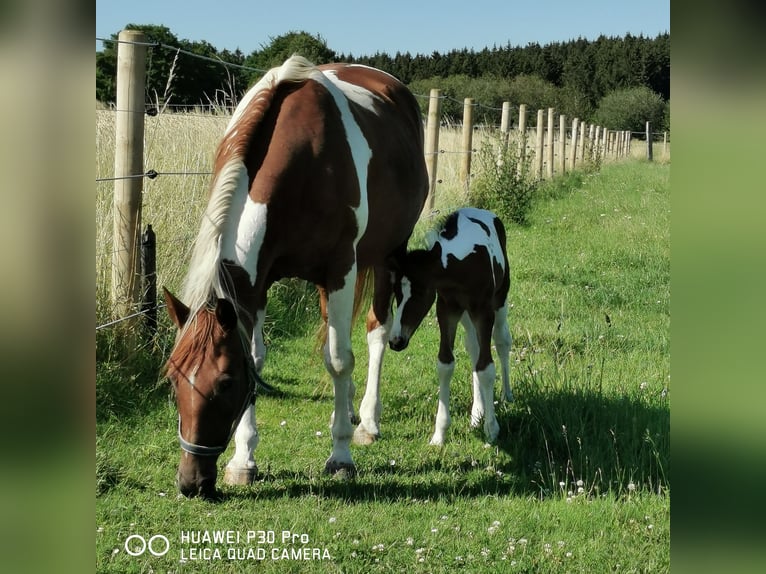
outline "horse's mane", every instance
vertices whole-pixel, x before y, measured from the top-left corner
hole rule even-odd
[[[181,298],[190,309],[192,316],[214,297],[227,297],[233,300],[233,295],[227,287],[228,280],[221,264],[221,238],[228,221],[232,199],[241,181],[249,179],[244,160],[259,125],[271,105],[277,86],[284,82],[297,82],[307,79],[316,69],[312,63],[300,56],[292,56],[281,66],[269,70],[246,94],[234,112],[216,152],[213,181],[210,190],[209,199],[192,252],[190,263]]]

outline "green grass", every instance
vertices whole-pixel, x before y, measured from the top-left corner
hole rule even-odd
[[[470,429],[470,366],[459,335],[452,393],[452,424],[443,449],[428,446],[436,411],[436,359],[438,335],[433,311],[403,354],[387,353],[383,374],[383,439],[370,446],[352,448],[360,476],[346,483],[322,475],[331,444],[328,422],[332,406],[332,385],[315,345],[316,296],[299,284],[280,285],[274,293],[264,378],[279,388],[281,397],[258,397],[260,479],[249,488],[222,487],[225,499],[218,503],[178,498],[174,480],[179,451],[175,434],[176,412],[168,386],[158,375],[174,336],[164,316],[156,342],[138,345],[112,329],[97,332],[96,560],[98,572],[449,572],[459,569],[469,572],[668,572],[670,512],[669,165],[629,161],[604,165],[599,172],[571,174],[541,185],[524,228],[508,223],[508,253],[513,272],[509,319],[513,335],[512,382],[517,402],[497,405],[501,432],[496,445],[485,445],[481,431]],[[226,560],[226,546],[203,545],[223,552],[222,560],[180,562],[182,548],[188,557],[190,544],[180,544],[181,530],[275,531],[275,543],[264,545],[265,559],[259,563]],[[272,560],[272,550],[290,546],[281,543],[282,530],[309,536],[305,546],[329,551],[331,561]],[[124,540],[131,534],[168,536],[171,547],[167,555],[131,557],[123,549]],[[357,404],[362,395],[367,362],[362,321],[355,329]],[[177,284],[182,263],[176,254],[164,281]],[[459,192],[444,190],[446,201],[459,204]],[[232,447],[220,460],[221,468],[233,451]]]

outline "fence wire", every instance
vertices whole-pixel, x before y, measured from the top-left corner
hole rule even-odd
[[[158,102],[147,101],[143,110],[124,110],[111,108],[103,111],[115,113],[144,113],[150,117],[163,117],[168,109],[172,111],[183,110],[181,114],[173,112],[172,117],[186,118],[201,117],[219,120],[227,119],[236,106],[221,105],[212,103],[193,105],[164,103],[161,108]],[[156,49],[171,50],[177,53],[229,67],[261,73],[268,71],[256,68],[201,55],[184,49],[159,42],[136,42],[96,37],[97,41],[141,45]],[[145,173],[120,176],[103,176],[95,178],[97,183],[102,183],[130,179],[140,179],[155,180],[161,176],[186,177],[211,176],[213,171],[165,170],[148,169]],[[150,310],[142,310],[97,326],[95,330],[99,331],[148,313]],[[477,153],[478,149],[462,150],[450,150],[441,148],[436,151],[426,152],[426,155],[437,155],[450,154],[461,155]],[[194,235],[157,240],[158,246],[173,243],[190,242]],[[511,130],[518,117],[520,106],[505,106],[510,114],[509,122]],[[502,107],[474,101],[472,107],[495,111],[503,111]],[[155,124],[147,149],[150,155],[159,124]],[[465,102],[450,96],[442,94],[437,99],[462,104]],[[482,129],[498,130],[500,125],[476,125],[474,129]],[[538,111],[528,107],[525,116],[534,119],[538,116]],[[123,249],[102,251],[99,255],[102,259]],[[431,101],[430,94],[412,93],[417,98]],[[559,113],[555,113],[554,133],[558,134],[558,121]],[[441,121],[442,127],[456,127],[452,122]],[[527,125],[527,130],[534,134],[538,125]],[[645,132],[630,132],[631,136],[646,136]],[[652,132],[652,136],[663,136],[667,132]],[[549,123],[546,115],[543,126],[546,130]],[[573,130],[569,126],[564,133],[571,134]],[[601,146],[601,134],[595,145]],[[549,144],[545,140],[543,148],[547,150]],[[528,136],[528,141],[533,144],[533,136]],[[559,141],[560,136],[556,135],[555,142]],[[157,308],[165,307],[164,303],[157,306]],[[587,138],[583,130],[581,137]],[[543,156],[540,161],[548,162]]]

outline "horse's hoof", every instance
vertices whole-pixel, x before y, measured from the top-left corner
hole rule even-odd
[[[330,474],[335,480],[348,480],[354,478],[357,473],[356,466],[352,463],[345,463],[333,461],[327,461],[325,468],[325,473]]]
[[[253,483],[258,474],[258,470],[257,467],[245,468],[232,468],[226,467],[225,470],[223,480],[225,484],[234,486],[239,485],[248,485]]]
[[[368,432],[364,426],[360,424],[354,431],[353,440],[353,444],[361,446],[367,446],[373,443],[380,438],[380,433],[372,433]]]

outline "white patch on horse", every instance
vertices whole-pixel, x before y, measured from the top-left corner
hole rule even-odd
[[[434,238],[434,242],[438,242],[441,247],[441,259],[442,265],[446,270],[448,263],[448,256],[452,256],[459,260],[463,260],[476,251],[476,247],[483,247],[487,249],[491,258],[505,271],[505,263],[498,237],[495,231],[494,222],[494,215],[487,211],[474,208],[465,208],[458,211],[457,222],[457,234],[451,239],[447,239],[439,235]]]
[[[375,105],[375,101],[381,101],[380,97],[363,87],[340,79],[337,75],[337,70],[328,70],[323,73],[333,84],[339,88],[348,99],[367,109],[373,113],[378,114]]]
[[[361,64],[350,64],[346,67],[353,68],[351,67],[364,68],[378,72],[384,73],[385,74],[398,82],[400,80],[393,75],[383,70],[375,68]]]
[[[367,193],[367,182],[368,168],[372,153],[370,146],[354,116],[349,106],[348,99],[353,99],[350,94],[357,96],[367,91],[346,82],[340,82],[334,74],[315,73],[312,78],[326,88],[333,98],[339,111],[357,174],[360,198],[359,205],[353,208],[357,222],[358,231],[353,243],[355,248],[359,240],[366,230],[369,213]],[[371,106],[372,98],[367,98]]]
[[[196,375],[199,369],[200,365],[199,364],[194,367],[186,377],[189,384],[192,388],[196,390],[195,387]],[[190,393],[191,401],[191,406],[193,409],[195,400],[197,393],[195,392]]]
[[[227,221],[230,225],[222,230],[221,241],[221,258],[233,261],[245,270],[249,275],[251,284],[255,284],[259,254],[265,236],[267,224],[267,205],[253,201],[250,197],[248,188],[249,178],[246,169],[243,164],[231,200]]]

